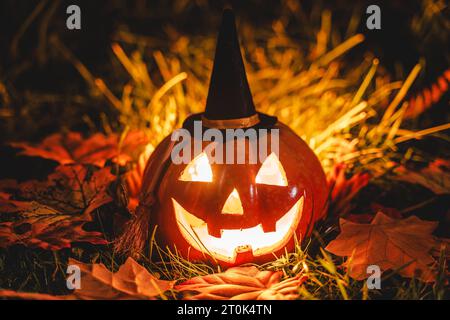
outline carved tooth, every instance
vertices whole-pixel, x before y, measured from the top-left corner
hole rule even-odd
[[[253,251],[251,246],[249,245],[243,245],[245,246],[240,246],[235,249],[235,253],[236,257],[234,263],[237,264],[242,264],[247,263],[253,261]]]
[[[214,226],[208,223],[207,226],[208,234],[212,236],[217,238],[221,238],[222,231],[221,229]]]
[[[277,231],[276,230],[276,221],[272,222],[266,221],[262,223],[262,226],[264,233],[273,232]]]

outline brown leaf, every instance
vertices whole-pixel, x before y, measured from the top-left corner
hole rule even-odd
[[[399,180],[407,182],[414,184],[418,184],[430,190],[439,195],[446,194],[450,194],[450,161],[445,160],[441,159],[436,159],[427,167],[423,169],[418,171],[414,171],[407,169],[404,167],[400,167],[396,169],[397,176],[395,177]]]
[[[255,267],[237,267],[231,268],[224,272],[210,275],[195,277],[174,287],[183,294],[183,298],[189,300],[200,300],[204,299],[215,300],[290,300],[298,298],[298,288],[307,278],[299,275],[280,282],[282,273],[271,271],[260,271]]]
[[[111,272],[102,264],[97,264],[87,265],[72,259],[69,260],[69,264],[79,266],[81,270],[81,288],[74,290],[73,295],[76,299],[89,300],[105,299],[110,300],[139,299],[155,299],[165,294],[163,293],[173,288],[174,281],[167,281],[158,279],[150,273],[146,269],[131,258],[129,258],[119,269],[116,273]]]
[[[400,269],[398,274],[410,278],[418,275],[420,279],[426,282],[434,282],[435,274],[432,268],[435,261],[429,252],[436,246],[436,240],[431,234],[437,226],[438,222],[424,221],[414,216],[400,220],[392,219],[380,211],[370,224],[360,224],[341,219],[340,224],[341,232],[336,239],[330,242],[326,248],[330,252],[339,256],[349,257],[346,262],[351,277],[357,280],[368,278],[366,271],[368,265],[378,265],[382,271]]]
[[[167,281],[158,279],[147,271],[146,269],[131,258],[129,258],[119,269],[116,273],[111,272],[102,264],[85,264],[73,259],[69,259],[69,264],[78,266],[81,271],[81,276],[80,281],[81,285],[81,289],[75,289],[72,294],[63,296],[55,296],[46,294],[36,293],[18,292],[10,290],[0,290],[0,298],[11,299],[38,300],[122,300],[155,299],[163,295],[167,291],[173,288],[174,281]]]
[[[70,164],[74,163],[83,164],[91,164],[103,167],[106,161],[110,159],[122,164],[137,158],[142,150],[148,142],[148,140],[144,133],[136,131],[132,131],[121,141],[120,136],[116,134],[106,135],[97,133],[88,138],[84,139],[80,133],[75,132],[71,132],[64,134],[58,133],[51,135],[38,144],[31,144],[26,142],[12,143],[13,147],[23,149],[20,153],[22,155],[39,157],[56,161],[62,164]]]
[[[337,164],[328,176],[328,182],[330,186],[331,193],[330,206],[330,211],[335,216],[344,216],[350,212],[351,208],[350,203],[354,196],[364,187],[369,183],[370,177],[369,173],[357,173],[350,177],[346,177],[346,166],[343,164]]]
[[[72,242],[89,242],[95,244],[107,244],[101,232],[87,231],[82,228],[87,222],[92,221],[91,213],[96,209],[112,200],[106,191],[109,184],[114,178],[107,168],[92,171],[81,165],[58,166],[55,172],[50,175],[46,181],[31,181],[19,184],[13,195],[10,190],[0,196],[0,247],[6,247],[16,244],[21,244],[31,247],[39,247],[44,249],[55,250],[70,247]]]

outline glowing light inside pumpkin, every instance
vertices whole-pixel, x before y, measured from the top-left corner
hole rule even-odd
[[[207,156],[203,151],[189,163],[180,176],[179,180],[184,181],[213,182],[212,170]]]
[[[222,214],[228,214],[243,215],[243,209],[241,201],[237,190],[235,189],[234,189],[227,199],[224,205],[222,210]]]
[[[251,228],[243,229],[221,229],[221,237],[214,237],[209,234],[206,222],[196,217],[183,208],[176,200],[172,198],[174,206],[177,222],[182,235],[195,249],[204,252],[209,252],[217,259],[231,263],[235,262],[238,251],[251,250],[254,256],[260,256],[280,249],[285,246],[295,231],[301,218],[303,209],[304,197],[302,196],[291,208],[285,215],[276,222],[276,228],[274,232],[264,232],[261,224]]]
[[[270,185],[283,186],[287,186],[288,182],[286,176],[286,174],[282,165],[277,157],[275,153],[271,153],[265,160],[262,165],[255,179],[256,184],[257,183]]]

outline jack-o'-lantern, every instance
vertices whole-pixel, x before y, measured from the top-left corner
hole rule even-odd
[[[233,14],[231,10],[225,10],[219,34],[205,113],[190,116],[184,123],[183,128],[192,133],[195,121],[202,121],[203,129],[214,128],[223,133],[228,129],[255,129],[256,135],[252,138],[245,138],[245,163],[214,163],[207,151],[210,141],[200,141],[200,148],[195,152],[199,137],[192,139],[187,149],[193,156],[188,163],[174,163],[170,156],[174,143],[169,136],[157,147],[149,160],[145,172],[135,226],[128,233],[153,233],[159,245],[173,249],[190,260],[212,260],[224,265],[234,265],[246,262],[264,262],[293,247],[295,239],[300,240],[309,235],[315,222],[325,214],[328,193],[325,175],[318,159],[308,145],[289,128],[274,117],[256,112],[242,61]],[[249,161],[255,151],[250,146],[252,139],[261,145],[262,138],[268,140],[266,153],[255,163]],[[233,156],[241,151],[235,137],[218,143],[224,152],[234,151]],[[273,148],[274,137],[269,133],[273,128],[277,130],[278,148]],[[129,242],[123,246],[135,246],[136,243]]]

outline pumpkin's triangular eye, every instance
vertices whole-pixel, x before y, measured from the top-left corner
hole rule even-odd
[[[183,171],[180,176],[179,180],[184,181],[213,182],[212,170],[207,156],[203,151],[189,163]]]
[[[283,167],[275,153],[271,153],[265,160],[262,165],[256,177],[255,182],[261,184],[281,186],[287,186],[288,182],[286,176],[286,174]]]

